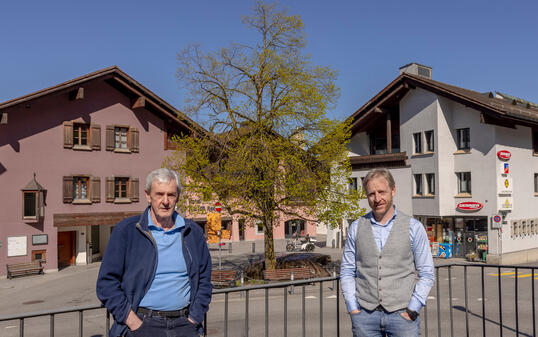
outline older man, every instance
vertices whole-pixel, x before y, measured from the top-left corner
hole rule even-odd
[[[342,290],[351,319],[353,337],[379,337],[383,336],[408,337],[420,335],[420,324],[419,313],[434,282],[434,265],[425,229],[420,222],[396,209],[393,200],[396,191],[394,179],[387,169],[376,169],[369,172],[363,180],[363,185],[371,211],[350,225],[341,263],[341,278]],[[418,271],[418,281],[415,279]]]
[[[199,336],[202,332],[202,322],[211,300],[212,288],[210,279],[211,273],[211,260],[202,230],[197,224],[190,220],[185,219],[175,212],[175,206],[181,191],[179,178],[175,172],[165,168],[152,171],[147,177],[145,192],[149,205],[143,214],[124,219],[115,226],[103,259],[97,282],[97,296],[112,314],[115,321],[110,331],[111,337],[124,336],[158,337],[173,336]]]

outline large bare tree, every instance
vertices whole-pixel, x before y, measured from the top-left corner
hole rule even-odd
[[[258,2],[255,6],[253,15],[244,17],[242,22],[257,33],[257,42],[249,45],[235,44],[214,52],[203,52],[198,45],[190,45],[178,54],[178,79],[191,91],[185,112],[198,119],[204,113],[203,123],[211,132],[205,137],[175,137],[179,149],[167,164],[182,172],[184,187],[187,193],[218,199],[231,215],[239,214],[252,220],[250,224],[262,224],[264,228],[265,267],[272,270],[275,266],[273,230],[280,214],[287,214],[335,226],[344,217],[361,214],[363,210],[358,207],[359,194],[347,188],[350,169],[346,148],[349,132],[348,124],[326,118],[326,113],[335,103],[339,91],[334,84],[336,73],[329,68],[312,65],[310,58],[303,53],[305,45],[302,22],[299,16],[291,15],[274,5]]]

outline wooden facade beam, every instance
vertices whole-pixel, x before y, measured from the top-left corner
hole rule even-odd
[[[84,87],[78,87],[78,88],[69,92],[69,99],[72,100],[80,100],[84,99]]]
[[[146,98],[143,96],[139,96],[139,97],[135,99],[132,105],[132,109],[143,108],[145,107],[146,103]]]

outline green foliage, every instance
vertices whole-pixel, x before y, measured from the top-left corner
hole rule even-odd
[[[191,91],[186,113],[193,115],[205,112],[208,135],[200,137],[175,137],[179,149],[169,164],[182,172],[184,189],[189,193],[206,196],[213,195],[219,200],[230,214],[241,214],[263,224],[265,228],[265,243],[266,265],[274,266],[274,255],[272,230],[279,214],[292,214],[307,220],[317,220],[335,226],[341,219],[364,213],[358,206],[359,193],[348,193],[347,182],[351,170],[347,156],[346,145],[350,135],[349,124],[329,119],[324,115],[339,95],[335,84],[336,72],[329,68],[312,65],[310,58],[301,53],[305,45],[301,17],[290,15],[273,5],[257,2],[252,17],[244,17],[243,22],[259,34],[258,44],[249,46],[236,44],[212,53],[202,52],[199,46],[189,46],[178,54],[179,68],[176,76]]]

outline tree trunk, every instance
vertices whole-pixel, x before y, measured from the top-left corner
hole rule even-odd
[[[266,222],[264,225],[265,230],[264,235],[264,251],[265,265],[265,269],[275,269],[275,265],[276,265],[274,248],[273,229],[273,218],[265,218]]]

